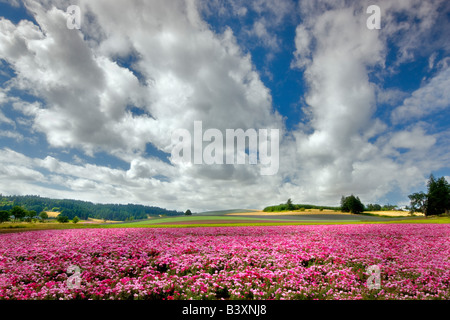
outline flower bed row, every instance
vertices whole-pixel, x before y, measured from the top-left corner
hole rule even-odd
[[[383,224],[375,225],[360,225],[189,228],[175,229],[84,229],[39,231],[0,235],[0,299],[247,299],[450,299],[450,225]],[[381,286],[378,290],[368,287],[368,266],[377,265],[380,269]],[[78,266],[81,274],[69,274],[68,266]],[[72,281],[75,276],[80,279],[79,285],[71,286]]]

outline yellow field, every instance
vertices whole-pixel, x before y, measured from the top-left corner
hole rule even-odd
[[[104,220],[100,219],[87,218],[89,219],[87,220],[82,220],[78,223],[105,223]],[[54,212],[48,211],[45,213],[47,213],[49,218],[55,218],[61,213],[59,212]],[[106,223],[116,222],[118,221],[115,221],[107,220]]]
[[[105,221],[102,219],[87,218],[89,219],[86,221],[83,222],[85,223],[105,223]],[[117,223],[119,221],[106,220],[106,224],[107,223],[115,223],[113,222]]]
[[[392,210],[392,211],[366,211],[363,213],[369,213],[378,215],[389,216],[397,216],[401,217],[406,216],[410,216],[410,213],[407,211],[396,211]],[[413,215],[418,216],[425,216],[423,213],[417,212]]]
[[[61,212],[57,212],[47,211],[46,212],[49,218],[56,218],[60,213]]]

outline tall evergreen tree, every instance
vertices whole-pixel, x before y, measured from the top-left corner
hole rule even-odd
[[[294,207],[291,199],[289,198],[287,201],[286,206],[287,204],[287,210],[291,211],[294,210]]]
[[[427,185],[428,187],[427,215],[438,215],[446,212],[446,210],[450,209],[450,186],[444,177],[437,179],[431,174]]]
[[[439,215],[446,212],[450,209],[450,185],[447,180],[443,177],[436,179],[432,173],[427,183],[427,193],[420,192],[409,195],[410,201],[411,199],[410,211],[413,212],[419,211],[423,213],[427,216],[432,215]]]

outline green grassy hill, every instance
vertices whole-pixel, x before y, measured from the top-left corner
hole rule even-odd
[[[232,213],[249,212],[253,212],[258,210],[242,209],[232,209],[230,210],[223,210],[209,211],[197,213],[193,213],[193,216],[221,216]]]

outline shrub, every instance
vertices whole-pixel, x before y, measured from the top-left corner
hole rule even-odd
[[[47,219],[49,218],[47,212],[43,211],[39,214],[39,216],[42,220],[41,221],[43,222]]]
[[[3,211],[0,211],[0,223],[2,223],[8,221],[10,216],[10,212],[5,210],[1,210]]]
[[[69,222],[69,218],[66,216],[59,214],[57,217],[57,221],[61,223],[65,223]]]

